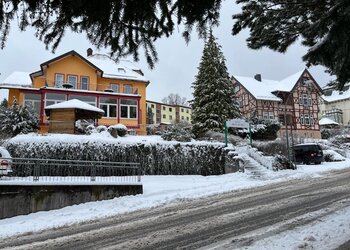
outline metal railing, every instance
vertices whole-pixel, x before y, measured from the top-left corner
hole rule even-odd
[[[12,173],[9,175],[4,175],[0,178],[0,182],[5,181],[49,182],[60,183],[66,182],[79,184],[84,182],[95,183],[120,183],[124,184],[129,183],[137,183],[141,182],[140,167],[139,163],[116,162],[98,161],[89,161],[67,160],[44,159],[24,158],[12,158],[6,159],[2,158],[2,160],[8,160],[12,169]]]

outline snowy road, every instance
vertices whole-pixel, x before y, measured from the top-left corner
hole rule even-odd
[[[307,180],[291,180],[261,187],[232,192],[194,200],[184,200],[179,204],[140,211],[87,223],[75,225],[68,227],[0,240],[0,248],[31,249],[169,249],[184,248],[188,249],[205,248],[217,249],[254,248],[255,243],[261,240],[319,220],[350,205],[350,169],[345,169]]]

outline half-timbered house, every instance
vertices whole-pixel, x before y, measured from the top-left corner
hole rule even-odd
[[[318,122],[319,102],[321,91],[320,87],[307,69],[306,69],[290,76],[280,81],[262,79],[261,75],[257,75],[253,78],[237,76],[233,76],[232,79],[242,115],[248,119],[255,117],[270,120],[278,120],[282,126],[278,136],[282,137],[286,135],[286,129],[292,133],[295,138],[321,138],[320,129]]]

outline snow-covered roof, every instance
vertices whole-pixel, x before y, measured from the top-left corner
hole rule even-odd
[[[9,75],[6,79],[1,82],[0,85],[7,86],[5,85],[16,86],[27,87],[31,87],[32,83],[29,72],[13,72],[13,73]]]
[[[99,113],[104,114],[104,112],[103,110],[91,105],[76,99],[72,99],[72,100],[67,101],[51,105],[45,107],[45,110],[60,109],[78,109],[96,112]]]
[[[259,81],[252,77],[233,76],[234,78],[240,82],[256,99],[262,100],[281,101],[281,99],[273,94],[271,93],[275,91],[279,91],[290,92],[293,88],[303,73],[305,71],[303,70],[296,73],[285,78],[280,81],[264,79],[264,78]]]
[[[278,82],[274,81],[264,79],[263,78],[261,82],[255,79],[256,78],[238,76],[234,76],[234,78],[242,84],[256,99],[262,100],[281,101],[281,99],[270,92],[274,91],[274,87],[277,83]]]
[[[117,79],[135,80],[147,82],[149,81],[141,74],[134,71],[141,71],[141,69],[135,66],[132,62],[125,60],[120,60],[118,64],[116,62],[106,55],[96,54],[95,54],[85,58],[89,61],[94,65],[103,71],[103,77]]]
[[[323,117],[325,118],[321,118],[319,121],[319,125],[338,125],[340,124],[336,122],[329,118]]]
[[[327,91],[332,91],[331,95],[322,95],[321,97],[327,102],[331,102],[343,100],[348,99],[350,98],[350,89],[344,90],[346,91],[340,91],[336,90],[332,89],[334,90],[329,90]]]

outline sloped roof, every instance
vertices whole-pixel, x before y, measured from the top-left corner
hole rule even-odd
[[[91,105],[76,99],[71,99],[73,100],[66,101],[59,103],[47,106],[46,108],[45,106],[45,110],[60,109],[78,109],[90,111],[95,112],[102,114],[104,114],[104,112],[103,110]]]
[[[264,79],[264,78],[260,81],[259,81],[252,77],[232,76],[243,85],[256,99],[261,100],[281,101],[281,99],[272,93],[276,91],[291,92],[297,82],[302,75],[305,70],[303,70],[296,73],[285,78],[280,81]]]
[[[330,89],[328,90],[332,91],[331,95],[322,95],[321,97],[327,102],[331,102],[343,100],[348,99],[350,98],[350,88],[347,88],[349,89],[343,91],[339,91],[334,89]]]
[[[94,65],[96,66],[103,71],[103,77],[115,79],[120,79],[135,80],[147,82],[149,81],[141,74],[137,72],[134,70],[141,71],[141,69],[132,64],[132,62],[125,60],[121,60],[118,64],[113,60],[106,55],[95,54],[93,55],[86,58],[86,59]]]
[[[261,82],[256,80],[255,78],[238,76],[234,76],[235,79],[239,82],[257,99],[262,100],[281,101],[281,99],[270,92],[274,91],[274,87],[277,83],[277,82],[269,80],[263,79]]]
[[[336,122],[329,118],[323,117],[325,118],[321,118],[319,121],[319,125],[338,125],[340,124]]]
[[[107,78],[118,79],[133,80],[142,81],[148,83],[149,81],[141,73],[141,69],[135,66],[132,62],[125,60],[121,60],[118,64],[108,56],[100,54],[94,54],[90,56],[85,57],[73,50],[70,51],[49,60],[45,62],[40,65],[41,70],[36,72],[31,73],[31,76],[39,76],[43,74],[44,68],[48,66],[48,65],[64,58],[72,55],[76,56],[89,65],[97,70],[102,76]]]
[[[31,87],[32,83],[31,79],[29,75],[31,73],[27,72],[13,72],[13,73],[9,75],[6,79],[1,82],[0,85],[5,85],[27,87]]]

